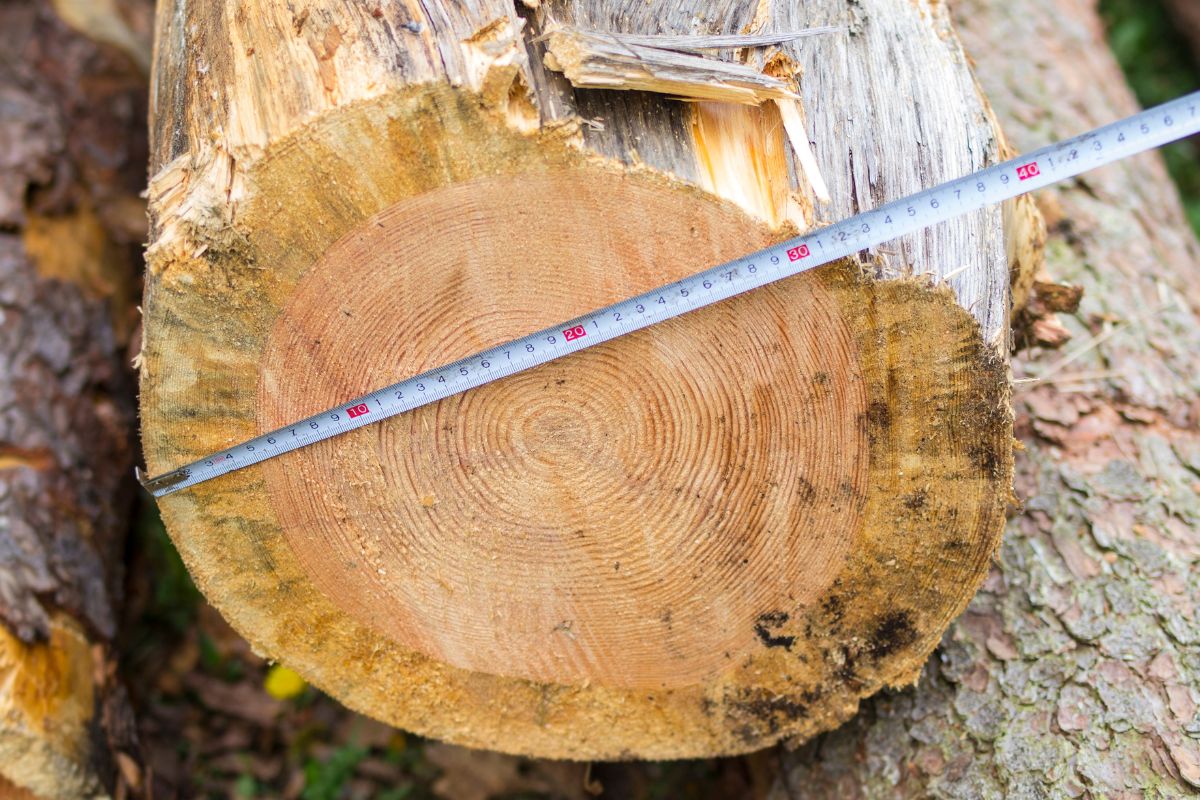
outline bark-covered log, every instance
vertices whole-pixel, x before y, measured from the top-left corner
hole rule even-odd
[[[1010,495],[1011,437],[1006,360],[1009,274],[1000,211],[992,209],[571,358],[166,497],[161,505],[169,530],[203,592],[254,645],[358,710],[423,733],[485,748],[569,757],[679,756],[743,751],[836,726],[880,686],[907,683],[986,573]],[[152,220],[141,392],[147,467],[158,473],[403,378],[745,253],[791,233],[974,170],[1002,149],[941,4],[924,0],[690,3],[512,2],[343,2],[204,4],[171,1],[160,9],[154,82]],[[833,202],[818,206],[796,172],[777,106],[681,101],[651,92],[578,89],[542,62],[553,25],[641,34],[720,34],[839,25],[840,32],[746,52],[746,62],[797,89]],[[1036,239],[1027,223],[1013,239],[1029,250]]]
[[[0,650],[0,786],[12,784],[42,797],[95,797],[140,783],[135,733],[124,692],[115,676],[114,640],[121,592],[123,543],[132,499],[132,382],[125,349],[136,322],[135,285],[145,205],[138,197],[146,151],[144,77],[127,57],[70,30],[43,2],[0,2]]]
[[[793,798],[1178,798],[1195,796],[1200,786],[1200,625],[1200,434],[1200,315],[1200,252],[1181,212],[1178,197],[1157,155],[1143,155],[1040,194],[1051,231],[1047,267],[1054,278],[1085,288],[1080,312],[1064,320],[1076,336],[1065,352],[1027,352],[1013,365],[1017,376],[1039,380],[1018,385],[1015,402],[1023,452],[1018,456],[1017,491],[1025,505],[1009,526],[997,565],[965,615],[952,626],[916,689],[868,701],[855,722],[789,755],[779,794]],[[1031,148],[1133,112],[1136,106],[1106,46],[1092,0],[958,0],[953,9],[976,71],[1006,130],[1022,148]]]

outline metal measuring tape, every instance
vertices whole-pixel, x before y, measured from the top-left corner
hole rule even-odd
[[[157,498],[254,464],[431,403],[811,269],[955,217],[1003,201],[1200,132],[1200,95],[1199,91],[1100,128],[904,198],[771,247],[389,386],[150,479],[138,471],[138,480]]]

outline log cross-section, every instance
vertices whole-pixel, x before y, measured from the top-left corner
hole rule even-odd
[[[613,342],[164,498],[166,524],[203,592],[253,644],[354,708],[421,733],[477,747],[570,758],[673,757],[741,752],[835,727],[878,688],[911,682],[941,633],[979,585],[998,540],[1012,480],[1006,349],[1010,265],[1001,211],[993,208]],[[660,0],[621,11],[615,3],[339,3],[328,0],[200,5],[164,0],[159,13],[153,101],[152,227],[141,379],[143,438],[149,470],[158,473],[396,381],[995,161],[1003,149],[940,3],[897,1],[685,4]],[[543,61],[552,26],[615,33],[711,35],[837,26],[838,33],[720,54],[795,86],[816,153],[833,199],[819,204],[800,176],[776,106],[686,101],[654,92],[577,88]],[[1027,245],[1033,226],[1007,226]]]

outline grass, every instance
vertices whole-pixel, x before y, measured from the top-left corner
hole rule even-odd
[[[368,754],[368,749],[354,745],[346,745],[336,750],[323,761],[311,760],[307,762],[304,769],[305,777],[305,786],[301,796],[302,800],[338,800],[345,785],[353,775],[358,765]]]
[[[1100,11],[1107,25],[1109,42],[1137,97],[1144,106],[1156,105],[1200,88],[1200,71],[1187,43],[1179,33],[1159,0],[1101,0]],[[1168,168],[1180,191],[1188,217],[1194,229],[1200,234],[1200,146],[1196,137],[1162,149]]]

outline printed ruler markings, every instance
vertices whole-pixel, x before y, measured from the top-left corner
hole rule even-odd
[[[138,479],[157,498],[282,454],[388,418],[768,284],[801,273],[896,238],[1046,186],[1200,132],[1199,91],[1090,132],[892,202],[837,223],[475,355],[426,372],[147,480],[139,470]]]

